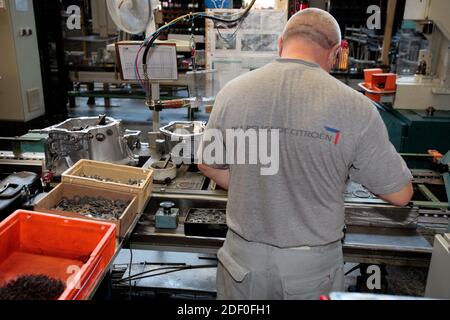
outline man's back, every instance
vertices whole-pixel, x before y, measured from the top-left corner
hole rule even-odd
[[[284,248],[303,246],[320,246],[340,240],[343,236],[344,220],[344,207],[343,194],[349,174],[354,181],[362,183],[373,192],[380,194],[395,192],[406,184],[410,178],[408,170],[388,141],[386,130],[376,109],[365,97],[331,77],[317,65],[305,61],[289,59],[281,59],[232,81],[218,96],[209,127],[224,129],[279,129],[279,170],[275,175],[263,176],[260,165],[231,165],[228,210],[228,222],[230,229],[247,240]],[[382,167],[386,163],[394,163],[392,167]],[[384,171],[378,173],[380,167]]]

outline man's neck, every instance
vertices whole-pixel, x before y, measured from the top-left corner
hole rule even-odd
[[[293,50],[289,50],[289,48],[288,48],[282,52],[281,57],[283,59],[296,59],[301,60],[319,65],[320,66],[321,66],[325,71],[327,67],[325,63],[326,59],[325,58],[318,55],[318,51],[306,50],[304,48],[300,49],[301,48],[294,48]]]
[[[315,59],[309,56],[300,54],[282,54],[281,57],[283,59],[291,59],[300,60],[315,64],[320,65],[320,63]]]

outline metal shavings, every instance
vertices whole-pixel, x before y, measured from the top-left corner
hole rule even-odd
[[[63,198],[57,207],[53,208],[56,210],[68,212],[74,212],[90,218],[93,218],[105,220],[118,220],[124,212],[130,203],[130,201],[118,200],[110,200],[100,197],[97,198],[93,197],[81,197],[77,196],[71,199]]]
[[[186,222],[191,223],[195,223],[216,224],[226,224],[226,215],[225,210],[211,209],[192,209],[189,214],[188,218]]]
[[[44,275],[25,275],[14,280],[8,283],[4,287],[0,288],[0,300],[13,301],[38,300],[36,301],[51,300],[55,300],[59,298],[66,288],[64,282],[58,279],[54,279]]]
[[[125,184],[133,186],[141,186],[144,182],[144,180],[142,179],[130,179],[126,182],[120,181],[105,177],[103,177],[96,175],[91,176],[82,174],[83,175],[79,175],[84,178],[93,179],[99,181],[106,182],[110,182],[122,184]]]

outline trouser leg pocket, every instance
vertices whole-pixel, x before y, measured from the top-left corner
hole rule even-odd
[[[218,253],[219,264],[217,274],[217,292],[219,300],[243,300],[251,298],[251,291],[250,270],[235,260],[225,249],[221,249]]]
[[[286,300],[319,300],[321,296],[328,295],[333,289],[335,278],[336,271],[332,272],[322,275],[313,276],[308,277],[304,275],[291,275],[282,277],[281,279],[283,290],[283,298]]]

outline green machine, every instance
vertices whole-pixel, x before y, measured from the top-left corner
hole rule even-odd
[[[427,153],[428,150],[432,149],[444,152],[450,149],[450,111],[436,111],[433,113],[428,113],[424,110],[393,109],[377,103],[376,105],[387,127],[390,139],[397,151],[401,153]]]
[[[9,150],[13,152],[16,157],[20,157],[22,155],[26,153],[45,153],[45,142],[48,136],[45,134],[30,132],[20,137],[0,137],[0,150]]]

